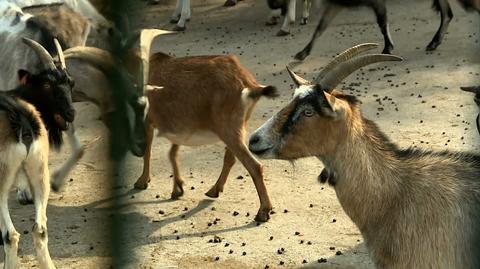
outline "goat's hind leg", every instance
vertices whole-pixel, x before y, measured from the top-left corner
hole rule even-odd
[[[217,181],[213,187],[206,193],[206,196],[213,198],[218,198],[220,192],[223,192],[224,186],[225,184],[231,169],[235,163],[235,157],[233,153],[227,148],[226,147],[224,158],[222,170],[220,175]]]
[[[48,199],[50,191],[50,186],[48,164],[45,160],[48,160],[48,156],[44,156],[40,157],[35,154],[30,154],[25,164],[25,169],[31,185],[34,196],[34,202],[36,215],[35,219],[35,223],[32,230],[32,236],[40,269],[55,269],[55,267],[50,256],[48,245],[47,216],[46,214]]]
[[[0,190],[0,229],[4,245],[5,257],[4,265],[4,269],[15,269],[17,265],[18,257],[17,258],[18,250],[18,246],[20,235],[15,229],[12,221],[10,215],[8,207],[8,195],[11,188],[15,179],[16,171],[20,165],[20,162],[15,164],[9,163],[9,167],[4,163],[0,163],[0,183],[1,181]]]
[[[384,38],[384,49],[382,53],[387,54],[391,54],[391,50],[392,51],[394,46],[391,37],[389,29],[387,17],[387,13],[384,1],[377,1],[371,6],[375,13],[377,19],[377,23],[379,27]]]
[[[432,51],[436,49],[441,43],[446,32],[449,24],[453,17],[453,13],[450,6],[448,2],[448,0],[434,0],[434,1],[433,5],[436,10],[440,12],[441,16],[441,22],[439,27],[435,35],[432,40],[428,45],[426,48],[427,51]]]
[[[260,207],[258,212],[255,218],[256,221],[264,222],[268,221],[270,212],[272,208],[272,206],[264,180],[263,173],[263,169],[262,164],[258,162],[248,149],[245,144],[243,134],[240,138],[238,133],[245,134],[245,130],[244,129],[239,132],[232,129],[230,129],[231,133],[224,133],[219,136],[231,151],[234,155],[243,165],[247,170],[251,176],[254,182],[255,187],[260,200]]]
[[[183,186],[184,182],[180,175],[180,171],[178,163],[178,157],[179,145],[175,144],[172,144],[169,154],[169,159],[171,163],[173,171],[173,182],[174,180],[173,189],[171,195],[171,199],[177,199],[182,196],[183,196],[184,192],[184,190]]]

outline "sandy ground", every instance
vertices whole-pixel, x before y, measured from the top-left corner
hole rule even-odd
[[[301,159],[293,165],[283,161],[264,161],[266,182],[275,210],[268,223],[258,225],[252,220],[260,204],[255,189],[245,169],[238,163],[234,166],[224,193],[216,201],[203,195],[219,176],[223,158],[223,147],[221,143],[195,148],[182,147],[181,152],[182,171],[186,182],[184,197],[176,201],[169,200],[172,185],[171,170],[167,157],[169,142],[158,137],[154,143],[152,179],[149,189],[141,192],[132,190],[133,184],[141,172],[143,160],[129,156],[125,172],[125,182],[121,183],[124,202],[122,218],[128,223],[126,246],[131,268],[263,268],[267,265],[272,268],[373,268],[359,232],[340,206],[332,188],[318,184],[316,178],[323,166],[316,158]],[[392,36],[395,43],[394,53],[405,58],[403,63],[372,66],[349,77],[345,82],[346,92],[357,95],[362,101],[364,114],[379,124],[382,130],[403,147],[413,146],[422,148],[479,151],[480,139],[473,124],[477,109],[470,95],[459,90],[460,85],[480,84],[479,35],[480,19],[477,14],[464,12],[456,3],[452,3],[455,16],[443,44],[434,53],[426,53],[424,49],[438,27],[440,17],[430,9],[431,1],[401,0],[388,0]],[[194,7],[192,18],[185,33],[159,38],[153,48],[179,56],[209,54],[236,54],[261,82],[278,86],[282,95],[277,100],[260,100],[249,123],[249,131],[253,131],[292,97],[292,83],[285,71],[285,65],[292,61],[292,56],[306,44],[318,20],[318,8],[313,9],[310,23],[306,26],[293,25],[291,36],[278,38],[274,36],[279,27],[266,27],[264,23],[269,12],[264,1],[245,0],[233,8],[223,8],[221,0],[213,0]],[[58,268],[108,268],[109,262],[107,221],[110,215],[107,181],[105,128],[98,119],[98,110],[91,104],[78,104],[77,128],[82,142],[89,145],[88,151],[72,174],[64,192],[52,194],[48,211],[51,254]],[[335,54],[348,47],[363,42],[383,42],[372,13],[369,9],[354,9],[341,12],[317,43],[312,55],[295,69],[312,79],[321,67]],[[22,237],[20,249],[22,267],[36,267],[30,234],[33,206],[19,206],[12,195],[10,203],[15,224]],[[145,16],[139,26],[169,28],[168,19],[172,11],[172,5],[146,6],[140,1],[137,8],[145,8]],[[53,170],[68,155],[68,149],[60,153],[52,153],[50,161]],[[326,263],[317,263],[320,258],[326,259]],[[215,238],[221,243],[208,243]],[[282,255],[276,252],[283,248]]]

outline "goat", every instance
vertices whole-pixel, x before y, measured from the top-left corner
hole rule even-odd
[[[36,57],[33,51],[22,45],[22,37],[26,37],[43,43],[46,50],[51,53],[57,53],[57,47],[52,40],[54,36],[58,37],[60,45],[64,47],[85,45],[86,40],[89,30],[87,21],[82,16],[63,5],[53,5],[42,7],[34,7],[40,11],[49,10],[44,15],[34,16],[21,10],[19,6],[9,2],[0,2],[0,8],[4,16],[0,17],[0,41],[2,44],[0,55],[2,59],[10,64],[0,66],[0,89],[10,89],[16,87],[18,82],[13,78],[17,77],[17,70],[24,69],[29,70],[33,73],[39,73],[43,64],[40,57]],[[75,163],[80,159],[83,154],[83,149],[75,135],[73,126],[67,130],[69,142],[72,148],[72,155],[61,167],[54,175],[60,174],[65,175],[66,171],[70,171]],[[26,181],[18,180],[19,183],[17,195],[20,203],[25,204],[31,202],[31,195],[28,189],[28,185]],[[54,134],[61,139],[62,135],[50,129],[48,134]],[[59,28],[55,26],[60,24],[64,27]],[[61,143],[56,143],[58,149]],[[29,8],[30,12],[34,9]]]
[[[390,269],[425,268],[448,269],[452,268],[475,269],[480,267],[480,226],[480,155],[469,153],[459,153],[447,151],[436,152],[410,148],[402,151],[380,131],[376,124],[362,116],[360,102],[356,97],[344,94],[333,89],[347,76],[361,67],[381,61],[397,61],[402,59],[393,55],[373,54],[354,57],[359,53],[373,47],[368,44],[355,47],[338,56],[314,82],[307,81],[290,70],[289,71],[297,87],[292,101],[253,133],[250,138],[249,149],[261,158],[293,160],[314,155],[323,162],[329,174],[334,176],[327,179],[334,188],[340,204],[362,233],[369,252],[377,268]]]
[[[47,222],[46,211],[50,187],[48,161],[49,145],[59,146],[62,142],[61,131],[69,128],[69,124],[74,120],[75,113],[70,94],[73,83],[67,72],[59,41],[55,40],[60,62],[60,67],[56,67],[54,61],[45,48],[35,41],[24,37],[23,42],[29,46],[37,55],[43,67],[40,73],[34,74],[22,69],[18,71],[20,85],[12,90],[0,93],[0,153],[0,172],[2,180],[0,184],[0,228],[2,239],[0,243],[5,244],[5,257],[4,268],[16,269],[19,237],[20,235],[15,229],[9,214],[8,205],[8,194],[12,186],[23,179],[32,190],[32,198],[35,205],[36,215],[32,236],[35,244],[39,261],[39,267],[43,269],[55,269],[48,250]]]
[[[186,29],[186,22],[190,20],[191,15],[190,0],[177,0],[175,10],[171,18],[170,23],[175,24],[176,24],[172,30],[173,31],[185,31]],[[225,7],[228,7],[235,6],[239,0],[227,0],[224,4]],[[152,4],[157,4],[161,2],[158,0],[150,0],[152,1],[148,1]]]
[[[474,100],[477,105],[479,108],[480,111],[480,86],[475,86],[477,87],[461,87],[461,89],[465,91],[474,93],[475,95]],[[477,129],[480,135],[480,114],[478,115],[477,116],[476,121]]]
[[[267,2],[272,11],[271,15],[269,19],[266,23],[267,27],[268,26],[276,25],[280,16],[279,15],[276,10],[280,10],[280,14],[285,17],[281,28],[276,35],[279,36],[285,36],[290,34],[290,25],[294,23],[296,16],[295,12],[296,8],[296,0],[267,0]],[[305,25],[307,24],[311,6],[312,4],[312,0],[303,0],[303,9],[302,16],[300,24]]]
[[[34,13],[47,9],[52,6],[61,5],[67,6],[70,9],[79,14],[88,19],[89,29],[87,45],[96,47],[107,48],[109,44],[109,36],[113,30],[112,23],[97,11],[90,1],[86,0],[6,0],[29,12],[30,12],[34,15],[39,15]],[[63,23],[59,25],[66,27]]]
[[[134,155],[141,156],[145,153],[146,145],[145,127],[144,122],[149,105],[148,99],[144,97],[144,93],[147,89],[156,88],[145,84],[147,80],[149,55],[151,43],[156,36],[171,32],[152,29],[145,29],[141,31],[140,42],[140,53],[131,48],[133,40],[127,41],[124,49],[126,57],[123,62],[116,62],[106,50],[90,47],[76,47],[68,49],[64,52],[66,65],[76,83],[73,93],[74,102],[88,101],[98,105],[101,111],[101,118],[108,128],[112,123],[112,115],[118,105],[125,106],[128,112],[125,116],[124,122],[127,132],[122,143],[127,146]],[[76,162],[73,158],[69,165],[65,165],[55,173],[52,182],[52,189],[59,190],[64,184],[65,178]],[[120,84],[127,89],[123,104],[114,104],[112,96],[115,86]],[[113,81],[111,77],[115,77],[118,81]],[[75,136],[73,142],[78,141]]]
[[[385,0],[323,0],[323,9],[320,20],[308,44],[299,52],[295,55],[294,59],[302,61],[309,56],[316,40],[325,30],[330,22],[331,22],[338,12],[345,8],[357,6],[366,6],[372,9],[375,13],[378,25],[384,38],[384,45],[383,54],[390,54],[394,47],[388,25],[387,15],[385,3]],[[441,14],[441,22],[439,27],[431,42],[427,45],[426,50],[431,51],[435,50],[441,43],[445,34],[449,24],[453,17],[453,13],[447,0],[433,0],[433,8]],[[467,10],[475,10],[480,13],[480,0],[458,0],[463,7]]]
[[[195,146],[214,143],[220,140],[225,143],[226,147],[222,171],[215,185],[205,194],[210,197],[215,198],[222,192],[230,170],[238,158],[248,171],[252,177],[260,199],[260,208],[255,219],[259,221],[267,221],[272,207],[263,178],[262,166],[248,150],[244,142],[247,122],[257,101],[263,96],[272,97],[277,96],[276,88],[272,86],[263,86],[258,84],[254,76],[239,62],[238,58],[232,55],[226,56],[195,56],[179,58],[175,58],[162,53],[155,53],[150,59],[149,85],[161,85],[164,89],[147,91],[146,95],[150,105],[146,119],[147,148],[144,158],[143,172],[135,184],[136,189],[146,189],[150,180],[150,159],[154,128],[159,135],[168,139],[172,142],[169,158],[173,168],[174,182],[171,197],[175,199],[183,195],[183,181],[180,174],[177,157],[180,145]],[[179,114],[178,106],[188,107]]]

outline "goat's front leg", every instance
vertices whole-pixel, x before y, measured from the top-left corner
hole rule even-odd
[[[65,179],[70,172],[75,166],[82,157],[85,151],[85,147],[81,145],[79,140],[75,133],[73,123],[67,132],[67,136],[72,152],[69,158],[61,167],[61,168],[54,172],[52,180],[51,186],[54,191],[59,191],[64,184],[65,183]]]
[[[142,174],[138,179],[134,185],[135,188],[138,189],[142,190],[147,189],[148,185],[150,181],[150,165],[151,159],[152,145],[154,132],[154,128],[148,119],[148,117],[145,123],[146,133],[146,144],[147,142],[145,153],[143,158],[144,162],[143,170]]]
[[[431,51],[436,49],[441,43],[446,32],[449,24],[453,17],[453,13],[450,6],[448,2],[448,0],[437,0],[439,1],[434,1],[434,5],[436,9],[440,12],[441,16],[441,22],[439,27],[435,35],[432,40],[428,45],[426,49],[427,51]]]
[[[316,40],[325,30],[328,25],[338,13],[341,9],[341,7],[330,3],[326,3],[325,7],[324,5],[324,10],[321,16],[321,18],[311,39],[304,49],[295,55],[295,59],[298,60],[303,61],[306,57],[310,55],[311,51]]]
[[[244,134],[245,130],[238,132],[232,131],[228,134],[220,135],[220,137],[227,146],[235,156],[244,166],[252,177],[256,189],[260,200],[260,207],[258,212],[255,218],[256,221],[264,222],[268,221],[270,212],[272,208],[272,206],[264,180],[263,171],[263,167],[250,152],[245,144],[243,137],[239,137],[238,133]]]
[[[186,21],[190,19],[191,12],[190,5],[190,0],[178,0],[182,2],[181,5],[181,10],[179,19],[176,25],[172,30],[175,31],[185,31],[186,29]]]
[[[178,162],[178,157],[179,145],[176,144],[172,144],[169,154],[169,159],[171,163],[173,171],[173,182],[174,180],[173,188],[171,196],[171,199],[178,199],[179,197],[183,196],[184,192],[183,186],[184,182],[181,177]]]
[[[32,230],[32,236],[40,269],[55,269],[55,267],[50,256],[48,245],[47,216],[46,213],[50,188],[48,164],[48,157],[46,154],[40,157],[39,154],[30,154],[25,164],[25,168],[34,196],[35,211],[36,211],[35,223]]]
[[[281,28],[277,34],[277,36],[285,36],[290,34],[290,25],[294,23],[295,22],[296,14],[295,10],[296,8],[296,0],[290,0],[288,6],[288,10]]]
[[[213,198],[218,198],[220,192],[223,192],[224,186],[225,184],[232,167],[235,163],[235,157],[231,151],[227,148],[226,147],[224,158],[222,170],[220,175],[217,181],[213,187],[206,193],[207,196]]]

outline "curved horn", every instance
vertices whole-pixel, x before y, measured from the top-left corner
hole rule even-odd
[[[290,66],[286,66],[286,68],[289,74],[296,85],[298,87],[302,85],[310,85],[313,84],[309,81],[303,78],[294,72],[288,67]]]
[[[378,47],[380,45],[376,43],[363,43],[350,48],[344,51],[335,57],[332,61],[327,64],[319,74],[315,80],[317,82],[319,81],[339,64],[354,57],[359,54],[366,51],[371,50]]]
[[[159,35],[166,34],[171,34],[176,32],[174,32],[156,29],[145,29],[141,31],[140,38],[140,55],[142,63],[142,69],[139,75],[141,76],[142,87],[145,92],[145,87],[148,82],[149,68],[149,61],[151,44],[154,38]]]
[[[466,87],[461,87],[460,86],[461,90],[474,93],[476,94],[480,94],[480,86],[470,86]]]
[[[114,59],[108,51],[102,49],[91,47],[78,46],[66,50],[64,53],[64,57],[68,59],[69,58],[78,59],[86,61],[91,63],[106,72],[110,72],[114,65]]]
[[[43,46],[37,42],[31,39],[23,37],[22,40],[23,42],[34,50],[42,63],[44,64],[46,68],[52,70],[56,69],[56,67],[53,58]]]
[[[348,76],[355,71],[362,67],[375,63],[379,62],[392,61],[402,61],[402,58],[394,55],[382,54],[369,54],[350,59],[338,65],[321,79],[318,83],[324,91],[330,92],[341,82]]]
[[[57,52],[58,57],[60,62],[61,68],[64,70],[66,70],[65,58],[64,57],[63,50],[57,38],[54,38],[54,42]]]

